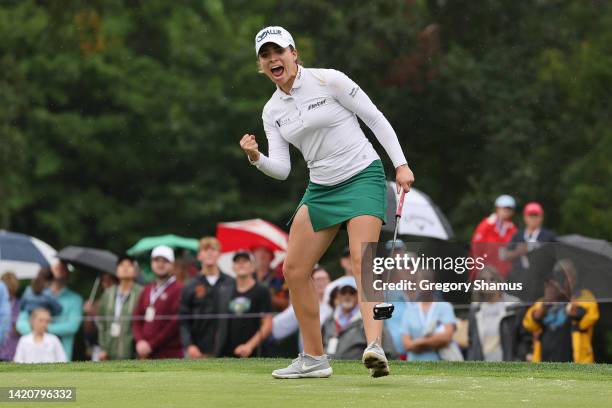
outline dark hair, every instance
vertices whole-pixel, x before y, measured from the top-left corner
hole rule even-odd
[[[336,308],[335,307],[335,301],[339,291],[339,289],[336,285],[331,291],[329,295],[329,304],[332,309]]]
[[[130,255],[126,253],[120,255],[117,260],[117,265],[121,264],[123,261],[127,260],[133,263],[136,261],[135,258]]]
[[[33,293],[37,295],[41,294],[41,292],[45,289],[47,285],[52,279],[52,274],[50,268],[42,268],[39,272],[37,276],[31,281],[31,288]]]
[[[19,281],[15,274],[11,271],[8,271],[4,273],[0,279],[3,283],[4,282],[9,292],[10,296],[14,297],[16,294],[19,288]]]

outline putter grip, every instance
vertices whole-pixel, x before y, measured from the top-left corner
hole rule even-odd
[[[402,189],[402,190],[399,202],[397,207],[396,216],[398,218],[402,217],[401,216],[404,203],[405,194],[406,194],[405,190]]]

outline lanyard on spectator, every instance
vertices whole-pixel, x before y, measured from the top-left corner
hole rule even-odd
[[[128,298],[129,298],[130,294],[129,291],[126,295],[122,295],[119,290],[118,288],[117,291],[115,299],[114,316],[114,321],[118,321],[120,317],[123,305]]]
[[[176,277],[172,275],[165,283],[159,287],[152,287],[152,288],[149,295],[149,306],[152,306],[156,301],[163,293],[167,287],[173,283],[176,279]]]
[[[430,328],[431,323],[431,319],[433,315],[433,310],[435,306],[436,302],[432,302],[426,314],[424,313],[422,309],[422,305],[419,303],[417,303],[418,315],[421,324],[422,330],[424,335],[429,334],[433,334],[431,333],[426,333]]]

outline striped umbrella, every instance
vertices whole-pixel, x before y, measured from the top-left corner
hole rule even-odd
[[[256,246],[264,246],[270,249],[274,252],[275,257],[272,263],[273,268],[281,262],[284,258],[286,253],[288,241],[288,234],[277,226],[267,221],[260,219],[251,219],[249,220],[219,223],[217,226],[216,236],[221,243],[222,256],[220,258],[218,263],[220,268],[227,273],[232,274],[231,265],[231,260],[235,252],[239,250],[249,250]]]
[[[401,216],[399,223],[398,234],[415,236],[436,238],[442,240],[448,240],[453,238],[453,231],[451,226],[446,217],[435,203],[423,192],[415,188],[411,188],[411,190],[406,194]],[[400,196],[397,192],[395,182],[388,182],[387,197],[387,224],[383,226],[382,230],[393,233],[396,221],[395,213]]]
[[[11,271],[15,273],[18,279],[33,279],[41,268],[49,268],[53,263],[57,261],[56,254],[56,250],[44,242],[30,236],[24,234],[0,230],[0,275],[7,271]]]

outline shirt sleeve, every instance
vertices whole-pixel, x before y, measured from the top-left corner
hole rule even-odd
[[[0,281],[0,345],[3,341],[10,329],[11,317],[11,308],[9,298],[8,291],[4,283]]]
[[[264,110],[262,117],[265,131],[268,142],[268,157],[260,152],[260,156],[258,160],[250,163],[265,174],[273,178],[281,180],[285,180],[289,175],[291,168],[289,144],[282,136],[272,120]]]
[[[452,308],[451,304],[446,302],[441,302],[443,303],[439,303],[440,307],[439,322],[441,324],[456,324],[456,319],[453,308]]]
[[[66,354],[60,341],[58,337],[54,336],[52,342],[53,340],[54,358],[55,362],[60,362],[64,363],[68,361],[67,358]]]
[[[400,329],[401,335],[408,335],[413,336],[410,332],[410,327],[409,323],[411,318],[409,308],[406,308],[406,309],[402,317],[401,325]]]
[[[263,313],[271,313],[272,311],[272,304],[270,292],[266,288],[262,287],[260,291],[260,304],[261,308],[260,312]]]
[[[74,295],[71,300],[69,306],[63,309],[62,315],[59,316],[58,321],[51,323],[48,328],[49,333],[59,336],[73,336],[78,331],[82,321],[82,300],[80,296]]]
[[[193,344],[191,333],[192,329],[192,320],[191,316],[193,312],[192,302],[191,301],[194,288],[190,283],[189,285],[183,287],[180,300],[179,309],[179,315],[181,316],[180,325],[180,334],[183,347],[186,348]]]
[[[26,335],[30,333],[31,331],[31,327],[29,321],[29,314],[26,310],[22,310],[19,314],[16,324],[16,328],[18,332],[22,335]]]
[[[144,322],[142,319],[145,313],[145,302],[146,302],[150,287],[145,287],[141,292],[138,299],[136,306],[132,313],[132,332],[135,344],[139,341],[144,339],[143,332],[143,328]]]
[[[18,342],[13,360],[16,363],[25,363],[25,349],[24,351],[25,343],[25,335],[18,340]]]
[[[297,319],[294,311],[293,306],[290,306],[280,313],[275,315],[273,318],[272,334],[275,339],[280,340],[285,338],[297,331],[299,327]]]
[[[355,113],[372,131],[381,145],[382,145],[393,164],[395,168],[407,163],[406,159],[396,134],[391,125],[384,115],[380,112],[364,91],[353,81],[342,72],[335,70],[330,70],[331,74],[329,75],[328,82],[329,87],[334,98],[347,109]]]

